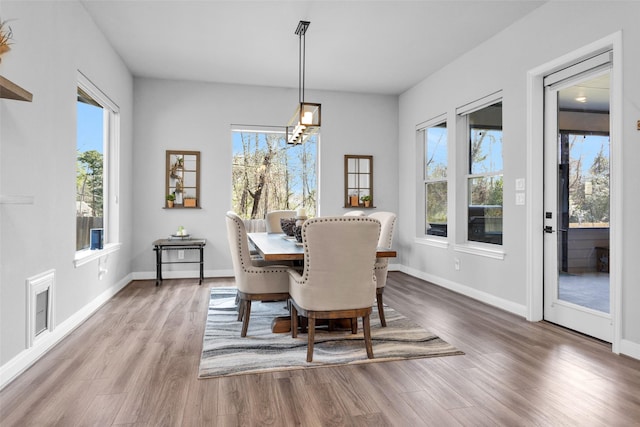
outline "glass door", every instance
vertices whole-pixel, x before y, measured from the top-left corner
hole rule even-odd
[[[613,330],[612,325],[609,272],[609,247],[610,203],[609,179],[610,173],[609,100],[610,66],[606,63],[593,69],[578,72],[547,86],[545,90],[545,198],[544,281],[544,319],[606,341],[611,342]]]

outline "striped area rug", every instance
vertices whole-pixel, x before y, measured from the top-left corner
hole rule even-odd
[[[371,318],[371,325],[374,359],[367,359],[361,323],[357,335],[347,331],[335,331],[329,332],[318,329],[315,336],[314,357],[311,363],[306,362],[307,334],[299,333],[297,338],[292,338],[290,333],[271,333],[271,322],[275,317],[288,315],[285,302],[252,303],[251,314],[248,332],[245,338],[240,337],[241,322],[237,321],[237,309],[235,303],[236,288],[212,288],[199,371],[199,378],[205,378],[336,365],[367,363],[404,359],[459,355],[463,353],[441,339],[387,306],[385,312],[387,327],[381,327],[375,304]]]

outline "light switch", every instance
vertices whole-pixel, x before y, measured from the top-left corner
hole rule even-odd
[[[525,179],[523,178],[519,178],[515,180],[515,187],[516,191],[524,191],[525,189]]]
[[[525,193],[519,192],[520,193],[516,193],[516,205],[525,205]]]

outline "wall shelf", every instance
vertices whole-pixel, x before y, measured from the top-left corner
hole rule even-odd
[[[0,75],[0,98],[10,99],[31,102],[33,97],[32,93],[26,90]]]

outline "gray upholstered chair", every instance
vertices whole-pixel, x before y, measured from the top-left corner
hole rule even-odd
[[[274,211],[271,211],[266,214],[266,233],[282,233],[283,231],[281,227],[280,219],[285,218],[296,218],[296,211],[292,210],[278,210]]]
[[[376,295],[377,305],[381,326],[386,327],[386,321],[383,308],[383,293],[387,279],[389,258],[377,258],[374,268],[376,279]],[[393,239],[393,235],[396,219],[396,214],[389,212],[377,212],[369,215],[370,218],[374,218],[380,221],[381,225],[381,231],[378,243],[378,247],[387,248],[391,248]]]
[[[238,290],[237,297],[238,305],[238,319],[243,321],[241,336],[246,337],[249,321],[252,301],[284,301],[288,299],[289,280],[287,266],[279,265],[273,265],[261,267],[255,265],[250,254],[247,237],[244,224],[241,218],[233,212],[229,211],[226,215],[227,235],[233,263],[235,279]]]
[[[368,358],[373,358],[370,328],[370,317],[376,287],[373,269],[380,230],[380,222],[372,218],[339,216],[314,218],[307,220],[302,227],[302,233],[304,249],[304,269],[301,275],[298,271],[289,270],[290,285],[289,286],[292,336],[297,337],[298,315],[308,318],[308,338],[307,361],[312,362],[316,319],[352,319],[352,333],[357,331],[357,318],[362,316],[366,350]]]

